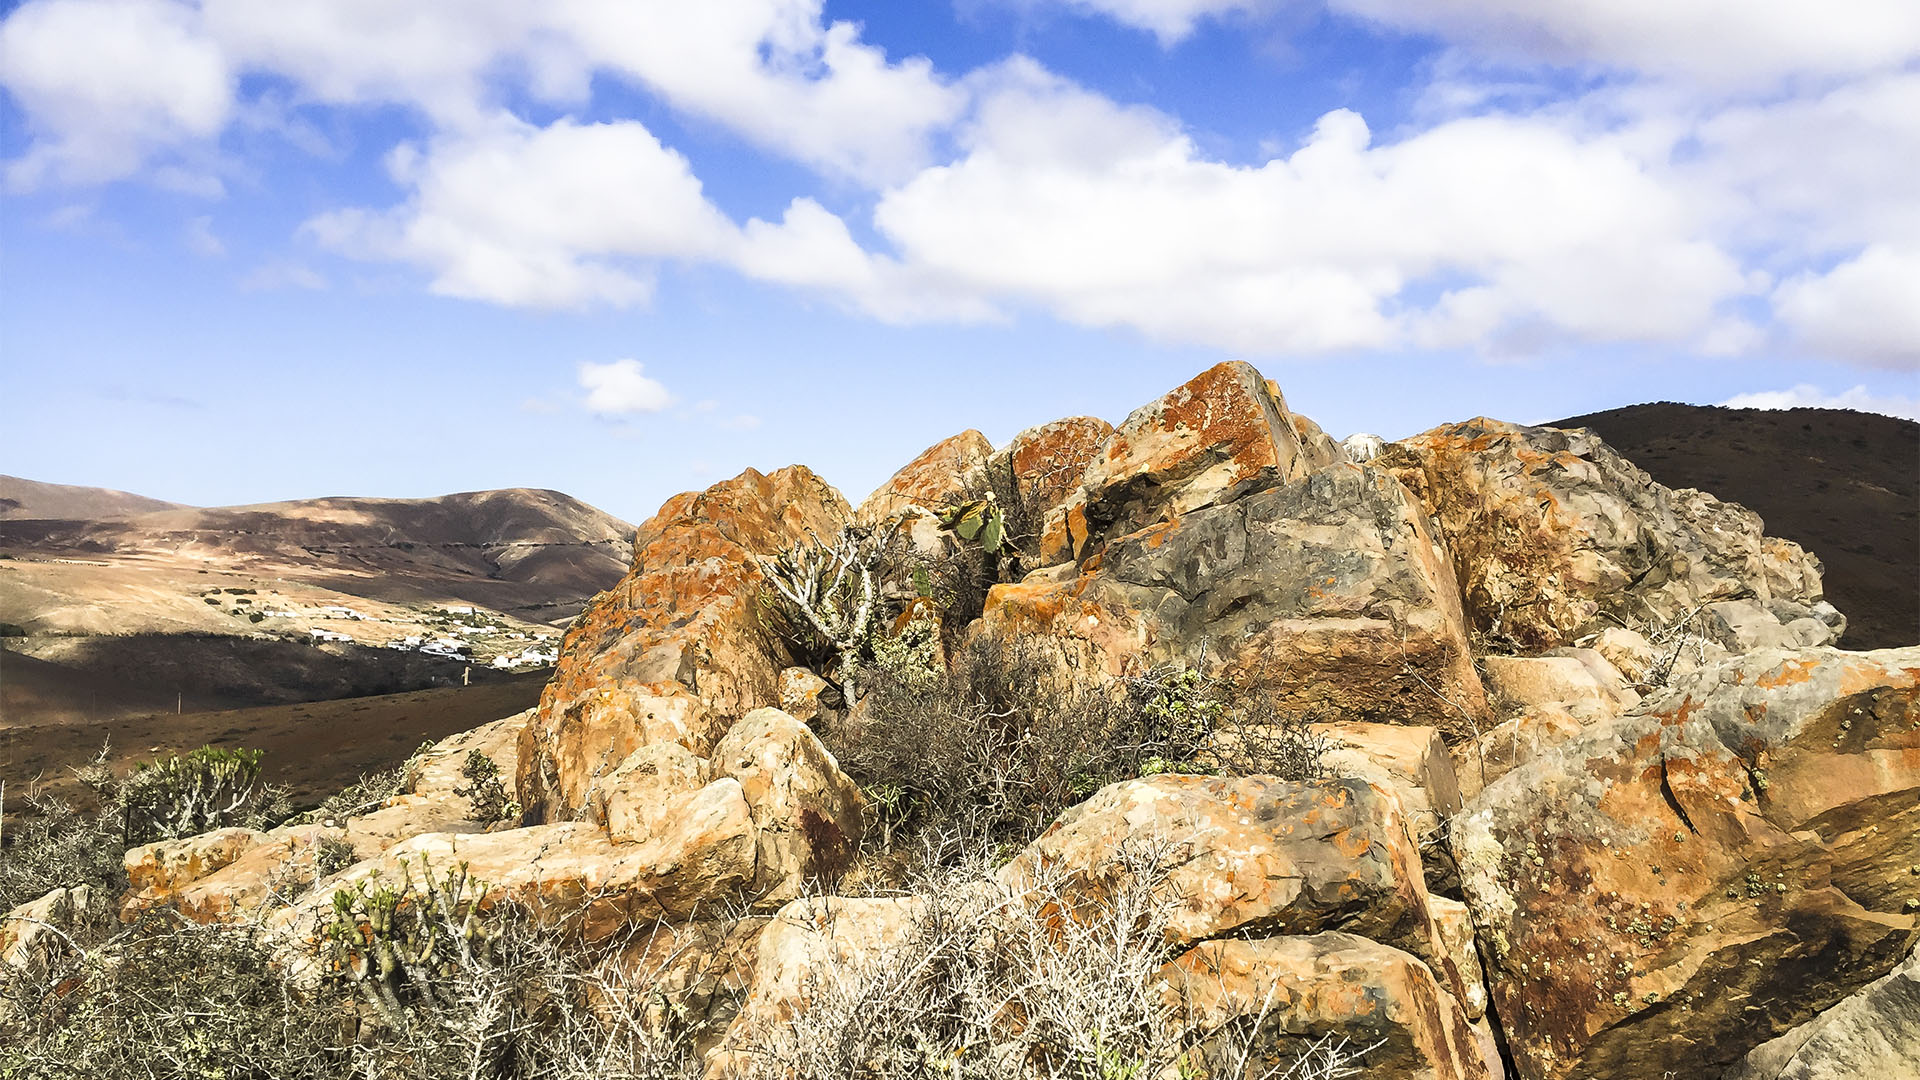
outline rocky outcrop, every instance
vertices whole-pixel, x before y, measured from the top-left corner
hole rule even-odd
[[[991,632],[1044,634],[1057,640],[1080,671],[1130,675],[1154,664],[1177,660],[1238,682],[1270,686],[1283,706],[1308,719],[1426,723],[1468,732],[1488,708],[1474,667],[1450,563],[1426,528],[1426,515],[1391,474],[1343,464],[1115,539],[1077,575],[1058,581],[1044,574],[990,591],[983,625]]]
[[[755,559],[810,537],[830,537],[849,520],[851,511],[836,491],[802,465],[764,474],[751,470],[702,492],[677,495],[636,532],[633,568],[618,585],[597,597],[566,632],[554,675],[519,748],[518,800],[533,820],[568,820],[588,811],[581,786],[564,773],[615,765],[623,758],[601,748],[603,737],[639,746],[648,735],[617,736],[617,730],[641,723],[650,699],[673,695],[667,684],[677,683],[717,716],[732,717],[778,701],[780,672],[794,663],[783,645],[761,627],[756,602],[760,576]]]
[[[130,849],[125,853],[124,862],[130,885],[130,892],[126,904],[135,910],[173,901],[181,891],[236,862],[250,850],[270,842],[269,835],[258,830],[234,827],[219,829],[186,838],[158,841]]]
[[[1439,832],[1444,823],[1462,808],[1462,794],[1454,767],[1438,728],[1430,727],[1347,722],[1312,725],[1312,733],[1326,743],[1319,760],[1332,776],[1364,780],[1397,796],[1402,815],[1416,838],[1424,839]]]
[[[1324,933],[1307,936],[1205,942],[1183,955],[1166,969],[1170,985],[1200,1033],[1216,1032],[1238,1021],[1256,1024],[1252,1076],[1263,1075],[1262,1069],[1285,1068],[1321,1040],[1339,1040],[1352,1049],[1369,1048],[1359,1060],[1364,1075],[1409,1080],[1487,1080],[1491,1075],[1469,1020],[1454,997],[1436,981],[1428,965],[1398,949],[1347,933]],[[1203,1039],[1200,1056],[1209,1060],[1219,1053]]]
[[[1042,564],[1085,560],[1112,538],[1306,474],[1310,460],[1293,426],[1285,404],[1256,370],[1242,362],[1221,363],[1133,413],[1113,432],[1083,472],[1078,490],[1046,519],[1039,543]]]
[[[750,808],[758,850],[752,892],[760,903],[779,903],[793,898],[809,885],[831,884],[848,867],[861,841],[865,800],[810,729],[778,709],[756,710],[737,722],[713,752],[714,772],[735,779],[741,786]]]
[[[1752,1050],[1743,1060],[1725,1073],[1719,1080],[1853,1080],[1910,1075],[1920,1072],[1920,951],[1919,947],[1896,969],[1801,1026]]]
[[[987,467],[991,488],[1008,509],[1010,528],[1017,549],[1036,558],[1040,533],[1048,520],[1078,488],[1082,475],[1113,433],[1113,426],[1102,419],[1081,416],[1062,419],[1026,429],[990,456]]]
[[[1758,515],[1699,491],[1662,488],[1589,431],[1521,426],[1482,418],[1442,427],[1391,445],[1375,463],[1391,470],[1421,499],[1451,551],[1472,628],[1530,651],[1565,645],[1603,628],[1602,614],[1632,625],[1669,624],[1717,602],[1753,599],[1776,624],[1775,603],[1792,619],[1839,620],[1821,601],[1820,562],[1791,542],[1764,536]],[[1795,644],[1824,644],[1831,636]]]
[[[54,888],[39,898],[0,915],[0,966],[18,969],[28,969],[45,958],[44,954],[76,916],[89,910],[95,895],[90,885]],[[0,1010],[12,1007],[10,1003],[0,1004]]]
[[[1520,1073],[1526,1080],[1653,1075],[1725,1066],[1888,972],[1920,935],[1911,864],[1920,844],[1920,648],[1861,654],[1816,649],[1762,651],[1702,669],[1625,715],[1596,725],[1561,747],[1520,766],[1472,799],[1452,830],[1453,849],[1489,964],[1490,991]]]
[[[950,504],[981,495],[987,490],[988,459],[993,453],[993,446],[980,431],[970,429],[936,443],[899,470],[864,500],[855,511],[854,518],[862,524],[875,525],[911,510],[936,511]]]
[[[1188,943],[1223,936],[1306,934],[1338,929],[1402,947],[1456,977],[1427,907],[1420,857],[1394,795],[1358,779],[1300,783],[1257,777],[1233,779],[1172,775],[1115,783],[1069,811],[998,873],[999,882],[1017,893],[1064,875],[1063,894],[1101,900],[1116,882],[1100,873],[1124,849],[1159,846],[1172,858],[1164,888],[1180,902],[1166,929],[1171,942]]]

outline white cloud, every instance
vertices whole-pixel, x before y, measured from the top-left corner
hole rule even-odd
[[[1435,34],[1445,41],[1494,59],[1557,64],[1600,65],[1723,85],[1755,85],[1793,74],[1844,75],[1897,67],[1920,53],[1920,6],[1909,0],[1849,0],[1838,4],[1791,0],[1360,0],[1326,0],[1331,10],[1370,19],[1391,27]]]
[[[984,80],[977,117],[961,134],[966,156],[883,195],[874,220],[913,272],[976,296],[1039,305],[1084,326],[1131,326],[1157,338],[1267,355],[1407,343],[1453,348],[1530,327],[1579,341],[1669,340],[1700,335],[1716,320],[1716,305],[1747,290],[1740,266],[1697,230],[1687,208],[1625,145],[1544,119],[1493,116],[1455,120],[1395,143],[1375,147],[1363,119],[1344,109],[1327,114],[1295,153],[1253,168],[1206,158],[1172,119],[1146,109],[1124,107],[1018,61]]]
[[[588,410],[601,415],[615,415],[659,412],[669,406],[673,399],[663,384],[643,374],[643,366],[634,359],[620,359],[604,364],[585,362],[579,365],[578,373],[579,385],[587,392],[584,404]]]
[[[220,48],[201,33],[194,8],[167,0],[33,0],[13,11],[0,26],[0,78],[23,112],[35,138],[25,154],[7,164],[7,180],[17,190],[52,184],[95,184],[135,175],[152,154],[175,146],[211,139],[223,129],[232,111],[235,76]]]
[[[197,255],[207,258],[219,258],[226,254],[226,246],[212,230],[211,217],[207,215],[201,215],[188,220],[183,231],[183,242],[190,251]]]
[[[1800,384],[1786,390],[1766,391],[1741,394],[1720,403],[1731,408],[1771,409],[1815,408],[1846,409],[1877,413],[1920,421],[1920,399],[1899,395],[1880,395],[1869,392],[1863,384],[1831,396],[1811,384]]]
[[[1801,274],[1782,283],[1773,296],[1775,310],[1795,340],[1822,356],[1878,367],[1920,369],[1920,251],[1876,244],[1824,274]]]
[[[1187,37],[1201,19],[1260,12],[1278,7],[1281,0],[1051,0],[1055,4],[1086,13],[1106,16],[1121,24],[1153,33],[1164,45],[1171,45]],[[1016,6],[1033,7],[1049,0],[1003,0]]]
[[[303,228],[326,248],[355,257],[404,261],[431,273],[433,290],[442,294],[519,306],[575,307],[596,303],[623,305],[645,301],[653,290],[650,260],[714,258],[734,240],[733,225],[707,202],[684,157],[660,144],[639,122],[580,124],[565,119],[540,129],[503,114],[474,132],[439,137],[423,147],[405,143],[389,156],[389,173],[413,193],[405,205],[383,213],[351,208],[311,219]]]

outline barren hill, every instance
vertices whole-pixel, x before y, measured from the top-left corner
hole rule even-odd
[[[1589,427],[1660,483],[1677,488],[1697,488],[1744,505],[1762,515],[1769,533],[1791,539],[1817,554],[1825,565],[1826,596],[1850,618],[1845,643],[1856,650],[1920,644],[1920,423],[1876,414],[1834,409],[1754,410],[1661,402],[1633,406],[1555,421],[1555,427]]]
[[[43,483],[0,473],[0,520],[38,518],[96,519],[184,508],[180,504],[110,489]]]
[[[472,678],[469,667],[523,669],[549,663],[561,628],[594,594],[619,580],[630,560],[632,526],[560,492],[510,488],[421,499],[330,498],[208,509],[170,506],[144,513],[86,519],[17,517],[0,521],[0,617],[11,648],[57,667],[39,679],[57,699],[60,671],[84,698],[61,712],[88,713],[101,679],[127,680],[171,704],[182,695],[207,707],[231,707],[403,690]],[[80,505],[43,500],[28,506]]]

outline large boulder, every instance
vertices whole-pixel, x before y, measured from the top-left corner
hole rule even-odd
[[[726,778],[708,785],[682,805],[672,821],[641,843],[615,843],[601,827],[580,821],[469,835],[429,834],[412,837],[375,858],[352,865],[276,917],[277,923],[311,935],[330,914],[333,892],[377,881],[391,885],[410,880],[417,888],[429,873],[436,881],[458,866],[483,890],[484,904],[511,902],[542,923],[580,928],[591,937],[604,938],[622,927],[656,921],[685,921],[706,908],[731,899],[754,878],[754,831],[745,797],[736,781]]]
[[[220,871],[239,860],[248,852],[271,841],[266,833],[249,828],[231,827],[179,839],[158,841],[129,849],[122,858],[131,889],[121,905],[129,915],[140,910],[172,902],[186,888]]]
[[[1081,416],[1065,418],[1025,429],[990,456],[987,466],[990,486],[1005,507],[1014,544],[1025,554],[1037,556],[1038,534],[1052,514],[1078,489],[1082,476],[1114,431],[1112,424],[1098,418]]]
[[[1172,660],[1239,682],[1267,686],[1285,707],[1310,720],[1349,720],[1433,724],[1464,735],[1478,725],[1488,709],[1472,658],[1451,565],[1427,528],[1425,513],[1391,474],[1358,465],[1337,464],[1307,476],[1113,540],[1075,576],[1034,575],[1021,583],[995,586],[987,600],[985,627],[992,632],[1047,634],[1087,673],[1130,674]]]
[[[1524,1080],[1687,1074],[1726,1066],[1890,971],[1920,935],[1912,865],[1920,843],[1920,648],[1857,654],[1828,649],[1760,651],[1700,670],[1624,714],[1515,769],[1472,799],[1452,829],[1452,846],[1488,962],[1491,996]]]
[[[71,928],[74,921],[88,911],[94,898],[93,889],[87,885],[59,887],[0,916],[0,965],[18,970],[30,969],[54,947],[61,935]]]
[[[983,494],[987,488],[987,462],[993,451],[991,443],[979,431],[970,429],[934,444],[896,472],[855,509],[854,519],[863,524],[876,525],[910,511],[936,511],[952,503]]]
[[[563,777],[568,769],[612,768],[643,741],[636,734],[627,750],[605,760],[599,741],[614,727],[640,723],[646,710],[635,700],[659,695],[665,684],[677,683],[718,717],[731,717],[778,701],[780,671],[794,664],[783,643],[763,629],[756,601],[761,578],[756,561],[810,537],[830,538],[850,519],[850,508],[837,492],[804,466],[791,466],[766,475],[751,469],[703,492],[677,495],[636,531],[633,568],[620,583],[595,598],[567,630],[554,674],[521,741],[517,783],[520,801],[532,820],[566,820],[589,811],[581,788]]]
[[[1458,1002],[1419,959],[1397,949],[1347,933],[1329,932],[1308,936],[1203,942],[1167,966],[1168,981],[1199,1032],[1215,1032],[1239,1022],[1254,1024],[1253,1060],[1244,1074],[1245,1080],[1271,1075],[1296,1061],[1314,1044],[1331,1041],[1358,1055],[1358,1074],[1405,1080],[1489,1080],[1490,1074],[1476,1034]],[[1204,1058],[1220,1056],[1210,1039],[1200,1045]]]
[[[997,874],[999,882],[1019,895],[1039,885],[1099,901],[1117,886],[1115,855],[1130,848],[1159,847],[1169,860],[1164,889],[1177,902],[1166,932],[1176,945],[1224,936],[1303,934],[1339,929],[1405,948],[1444,972],[1449,986],[1459,981],[1428,907],[1420,856],[1394,794],[1357,779],[1293,782],[1266,777],[1227,778],[1165,775],[1113,784],[1068,811]]]
[[[1719,1080],[1862,1080],[1870,1078],[1920,1075],[1920,951],[1919,947],[1896,969],[1801,1026],[1752,1050],[1747,1057],[1726,1072]]]
[[[1083,471],[1078,490],[1048,516],[1039,539],[1043,564],[1085,559],[1099,551],[1108,539],[1304,475],[1311,465],[1284,401],[1252,366],[1239,362],[1219,364],[1153,402],[1136,410],[1115,430]]]
[[[851,863],[862,839],[865,802],[856,784],[842,772],[831,754],[808,727],[778,709],[760,708],[735,724],[713,752],[713,774],[732,778],[740,784],[750,809],[757,842],[757,867],[752,883],[754,896],[760,903],[777,904],[794,898],[810,885],[833,882]]]
[[[1821,602],[1820,561],[1790,542],[1765,536],[1758,515],[1699,491],[1663,488],[1587,430],[1528,427],[1479,418],[1441,427],[1393,444],[1373,464],[1393,470],[1433,515],[1452,554],[1471,626],[1528,651],[1569,644],[1618,620],[1636,625],[1673,623],[1714,602],[1754,598],[1763,605],[1782,600],[1793,619],[1813,614]]]

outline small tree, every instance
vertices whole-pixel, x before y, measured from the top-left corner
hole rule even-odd
[[[862,526],[845,526],[830,544],[815,538],[796,544],[771,558],[757,559],[774,603],[788,622],[816,633],[836,658],[841,691],[849,704],[857,700],[858,666],[881,595],[877,571],[899,528],[897,520],[878,530]]]

